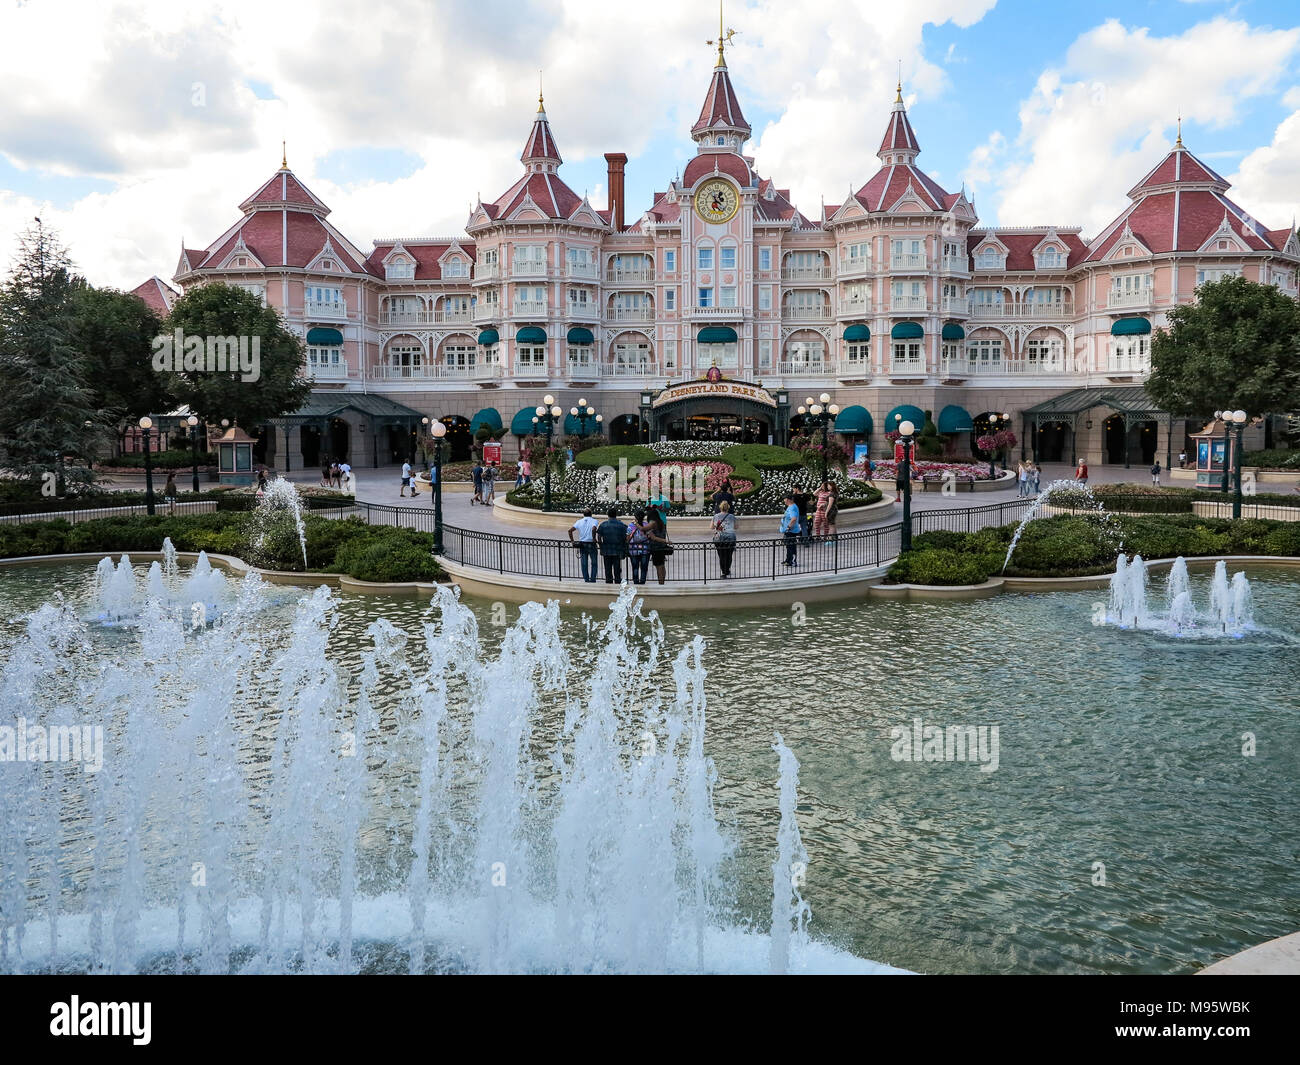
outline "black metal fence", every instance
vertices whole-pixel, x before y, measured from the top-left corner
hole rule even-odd
[[[883,565],[899,555],[901,523],[795,543],[796,565],[785,566],[787,544],[784,538],[736,541],[726,556],[717,544],[706,542],[677,542],[664,560],[665,581],[700,584],[723,581],[722,566],[726,559],[731,579],[775,579],[792,574],[834,573]],[[582,582],[582,551],[571,541],[494,534],[443,526],[444,557],[460,564],[516,575]],[[588,564],[595,579],[605,581],[604,561],[598,557]],[[618,564],[622,576],[631,576],[632,558],[622,558]],[[647,581],[657,581],[652,555],[647,557]]]

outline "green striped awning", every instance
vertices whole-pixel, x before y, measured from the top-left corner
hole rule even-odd
[[[939,416],[937,424],[938,431],[944,434],[973,431],[974,427],[972,417],[963,407],[956,405],[949,405],[944,407]]]
[[[306,340],[309,345],[318,346],[342,345],[343,341],[342,333],[336,328],[316,327],[308,330]]]
[[[836,418],[834,425],[834,431],[838,433],[862,435],[868,435],[872,432],[873,422],[871,414],[865,407],[858,405],[850,405],[842,410]]]
[[[518,330],[516,337],[516,342],[523,344],[545,344],[547,341],[547,335],[544,329],[534,326],[527,326]]]
[[[926,420],[924,411],[913,405],[899,405],[889,412],[886,418],[886,432],[897,432],[901,421],[912,421],[918,433],[923,427]]]
[[[919,323],[913,322],[900,322],[893,326],[890,334],[893,339],[900,340],[921,339],[924,335],[923,327]]]
[[[500,339],[498,331],[492,327],[481,331],[478,337],[477,343],[482,346],[486,347],[496,345]]]
[[[484,408],[475,414],[471,420],[470,427],[471,434],[476,433],[478,429],[485,426],[494,431],[501,429],[503,424],[501,416],[495,408]]]
[[[844,332],[843,339],[850,342],[864,342],[870,340],[870,330],[868,326],[861,324],[855,324],[847,327]]]
[[[733,343],[737,341],[737,334],[734,328],[728,327],[718,327],[706,327],[700,330],[697,335],[697,341],[702,344],[725,343]]]
[[[594,334],[589,328],[577,326],[569,329],[567,335],[567,342],[570,344],[592,344],[594,341]]]
[[[1144,317],[1129,317],[1116,320],[1111,326],[1111,336],[1146,335],[1151,333],[1151,326],[1149,320]]]
[[[514,436],[525,436],[531,434],[534,428],[535,407],[525,407],[518,411],[513,417],[511,422],[510,431]]]
[[[954,323],[946,323],[942,329],[941,339],[944,341],[957,341],[964,340],[966,335],[964,329],[960,324]]]

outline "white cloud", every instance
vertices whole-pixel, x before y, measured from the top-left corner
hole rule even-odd
[[[1242,105],[1256,97],[1273,95],[1300,47],[1300,29],[1274,30],[1216,17],[1174,36],[1158,37],[1145,28],[1130,29],[1113,19],[1080,36],[1069,49],[1062,65],[1043,71],[1032,94],[1020,106],[1018,135],[1003,142],[997,131],[972,154],[966,178],[985,202],[976,204],[985,218],[1003,224],[1079,224],[1091,236],[1124,208],[1126,193],[1171,146],[1174,120],[1181,110],[1185,123],[1224,128],[1238,121]],[[1194,137],[1184,141],[1195,152]]]

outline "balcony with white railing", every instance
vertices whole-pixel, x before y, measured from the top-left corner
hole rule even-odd
[[[949,316],[968,316],[970,309],[970,304],[968,299],[964,297],[945,296],[941,298],[940,307],[940,313]]]
[[[599,279],[599,268],[595,262],[580,262],[568,261],[567,266],[567,276],[572,279],[595,281]]]
[[[696,320],[710,320],[739,321],[743,316],[740,307],[722,307],[718,306],[702,307],[695,306],[687,309],[687,313],[690,318]]]
[[[924,358],[903,358],[891,356],[889,362],[889,372],[891,377],[901,377],[911,378],[927,376],[926,363]]]
[[[481,301],[475,305],[472,314],[473,323],[490,324],[500,319],[501,315],[501,306],[500,302],[485,303]]]
[[[1146,308],[1151,306],[1153,299],[1153,288],[1147,287],[1138,291],[1124,292],[1118,292],[1113,290],[1109,291],[1107,306],[1112,309],[1117,308],[1127,309]]]
[[[870,300],[864,299],[856,300],[841,300],[839,304],[839,316],[850,318],[864,318],[870,316],[872,312]]]
[[[841,259],[838,266],[838,275],[840,279],[866,276],[872,272],[872,265],[870,260],[861,258]]]
[[[548,307],[545,301],[521,300],[516,300],[513,305],[512,313],[516,317],[543,319],[548,316]]]
[[[781,268],[781,281],[798,284],[832,280],[835,274],[828,264],[824,266],[788,266]]]
[[[890,307],[891,312],[895,314],[905,313],[912,314],[926,312],[928,308],[928,298],[923,296],[904,295],[906,296],[891,296]]]
[[[592,302],[568,302],[567,307],[567,317],[571,320],[589,322],[599,321],[602,317],[600,305]]]
[[[1071,372],[1064,359],[1030,359],[1022,357],[1013,358],[979,359],[958,358],[941,360],[941,376],[947,380],[973,377],[1012,376],[1055,376]]]
[[[595,382],[600,375],[600,370],[594,357],[577,357],[573,355],[569,355],[566,361],[565,373],[566,379],[572,382]]]
[[[306,367],[307,376],[319,381],[343,381],[348,379],[351,375],[347,362],[331,363],[313,363],[309,361]]]
[[[511,267],[511,278],[544,278],[547,273],[547,262],[543,259],[520,259],[512,260]]]
[[[867,359],[840,359],[837,365],[836,376],[841,380],[867,380],[872,376],[871,361]]]
[[[1067,303],[1044,302],[1040,303],[1035,302],[1015,303],[1010,301],[997,303],[970,302],[969,307],[969,314],[972,318],[985,320],[992,319],[1023,319],[1044,321],[1067,320],[1074,317],[1073,306]]]
[[[545,363],[527,362],[516,361],[513,377],[519,380],[548,380],[550,376],[549,368]]]
[[[834,371],[834,367],[830,360],[823,359],[821,360],[807,360],[783,361],[778,364],[778,373],[784,377],[821,377],[831,375]]]
[[[1107,357],[1106,371],[1107,375],[1134,375],[1145,374],[1150,371],[1150,356],[1136,353],[1110,352]]]
[[[890,271],[923,271],[927,269],[927,255],[923,253],[895,253],[890,255]]]
[[[495,280],[501,277],[500,267],[498,263],[477,263],[474,269],[474,280],[479,281]]]
[[[970,274],[970,269],[969,260],[963,256],[956,257],[944,256],[941,261],[941,271],[945,274]]]
[[[618,322],[649,322],[654,320],[654,309],[648,306],[626,307],[616,305],[610,307],[606,315],[606,320]]]
[[[635,378],[642,379],[662,376],[655,362],[647,360],[630,362],[617,361],[600,364],[599,370],[602,377],[621,378]]]
[[[608,283],[617,285],[632,284],[643,284],[654,280],[654,269],[648,257],[641,263],[624,263],[620,265],[611,264],[607,267],[604,280]]]
[[[434,324],[466,324],[472,321],[472,312],[468,309],[458,310],[438,310],[434,312]]]
[[[833,317],[830,308],[824,305],[820,306],[793,304],[788,304],[783,308],[782,319],[790,321],[799,321],[818,322],[829,321]]]
[[[306,317],[316,319],[341,319],[347,317],[347,306],[346,301],[319,301],[307,298],[304,303],[304,313]]]
[[[481,383],[488,383],[501,380],[504,376],[504,367],[499,361],[477,363],[473,368],[472,378]]]
[[[380,327],[394,327],[427,325],[432,323],[432,314],[424,310],[417,311],[381,311],[379,318]]]

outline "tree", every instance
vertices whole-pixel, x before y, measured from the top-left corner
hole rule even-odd
[[[104,425],[114,427],[117,442],[141,415],[161,413],[171,408],[175,402],[170,393],[171,377],[154,369],[151,362],[154,340],[162,333],[162,323],[156,313],[137,296],[113,290],[86,287],[72,294],[72,343],[82,357],[93,406],[98,411]]]
[[[187,405],[210,425],[226,418],[250,431],[272,418],[299,409],[310,396],[310,381],[304,374],[304,347],[300,338],[286,329],[277,312],[247,290],[213,282],[188,292],[174,304],[163,329],[167,346],[154,352],[152,364],[170,375],[170,390],[176,401]]]
[[[1169,329],[1153,334],[1151,347],[1152,371],[1145,388],[1158,407],[1176,416],[1210,417],[1216,409],[1243,409],[1252,415],[1300,411],[1300,303],[1273,287],[1234,276],[1199,286],[1196,304],[1180,306],[1168,312]]]
[[[86,288],[84,280],[74,275],[67,251],[38,221],[19,238],[19,253],[12,273],[0,291],[0,376],[6,392],[0,407],[0,466],[49,494],[63,495],[69,484],[88,484],[94,481],[89,455],[103,427],[90,389],[85,385],[85,362],[73,339],[73,307],[76,296]]]

